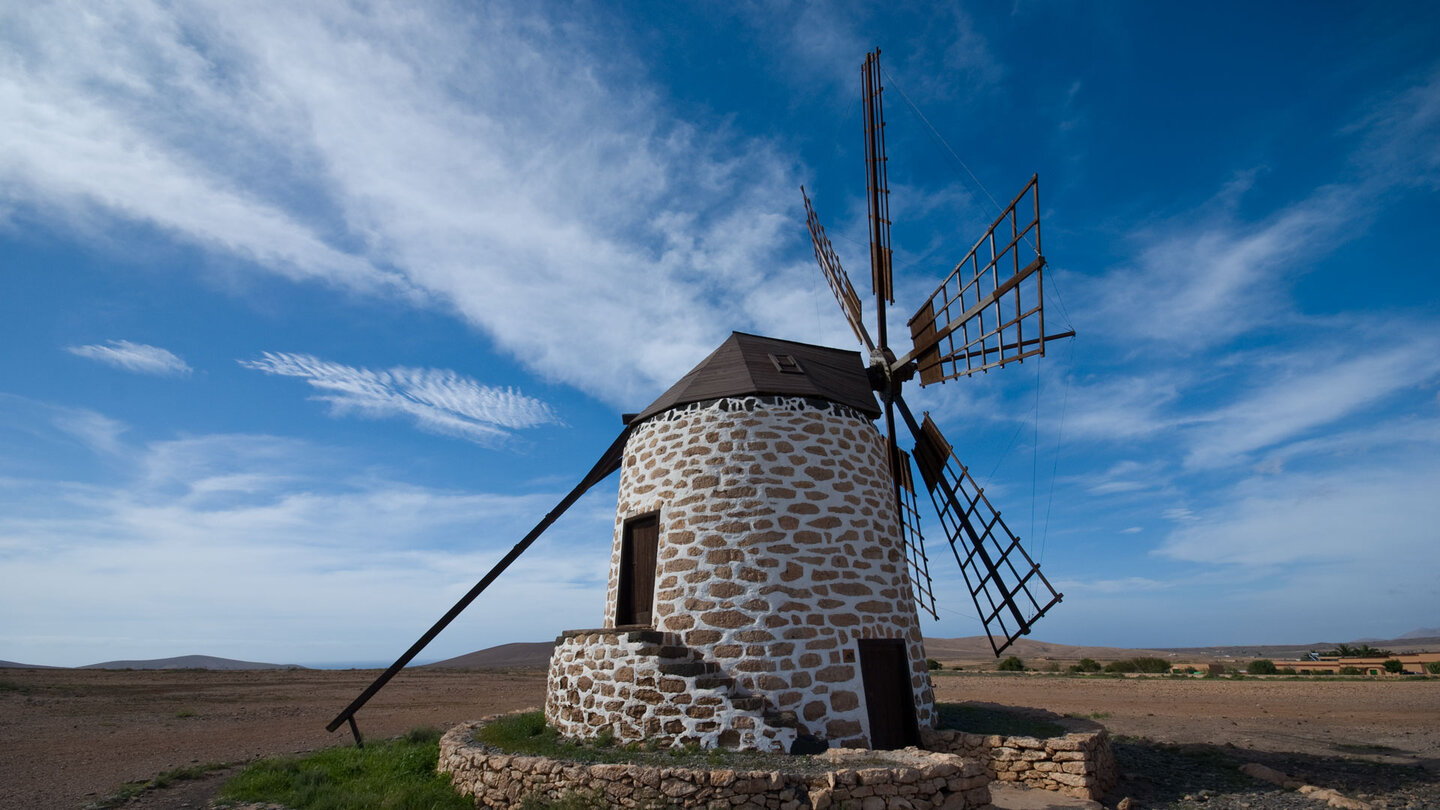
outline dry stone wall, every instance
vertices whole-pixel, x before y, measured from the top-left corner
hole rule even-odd
[[[866,416],[833,402],[800,398],[736,397],[682,407],[655,416],[635,428],[624,453],[605,626],[614,626],[625,520],[658,512],[660,532],[654,608],[655,629],[675,635],[777,710],[794,711],[803,732],[825,739],[833,746],[869,746],[870,735],[856,641],[877,638],[903,640],[910,668],[910,687],[921,731],[930,727],[933,698],[880,432]]]
[[[990,807],[989,779],[982,764],[954,755],[908,749],[890,752],[831,751],[811,761],[803,770],[746,770],[667,767],[645,764],[586,764],[499,752],[475,742],[474,734],[484,720],[459,725],[441,738],[438,771],[449,775],[458,792],[475,797],[479,806],[494,808],[517,808],[528,798],[555,800],[581,794],[604,806],[634,808],[696,807],[753,810],[977,810]]]
[[[981,735],[951,730],[938,730],[925,734],[925,747],[930,750],[948,752],[985,763],[988,775],[994,780],[1019,783],[1028,787],[1045,789],[1080,798],[1099,800],[1117,781],[1117,772],[1107,732],[1102,728],[1094,731],[1074,732],[1059,737],[1044,739],[1025,736]]]

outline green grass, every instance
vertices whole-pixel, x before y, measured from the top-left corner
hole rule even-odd
[[[149,780],[125,783],[110,794],[87,805],[84,810],[106,810],[122,806],[135,797],[149,790],[166,788],[174,782],[199,779],[214,771],[230,767],[230,763],[206,763],[186,766],[164,772]]]
[[[370,743],[363,749],[351,746],[337,747],[306,756],[268,758],[246,768],[222,787],[219,797],[227,801],[276,802],[294,810],[346,810],[359,807],[391,810],[473,810],[474,802],[454,792],[448,777],[437,773],[439,730],[418,729],[401,738]]]
[[[186,709],[177,712],[174,716],[178,719],[192,718],[197,716],[197,713],[192,710]]]
[[[536,756],[586,763],[629,763],[665,766],[775,770],[813,769],[821,766],[807,756],[721,749],[707,749],[696,746],[681,748],[654,748],[636,743],[621,745],[608,736],[588,741],[576,741],[565,738],[547,725],[541,711],[499,717],[476,731],[475,742],[506,753]]]
[[[15,681],[7,679],[0,679],[0,693],[15,692],[13,693],[28,694],[31,690],[27,687]]]
[[[551,800],[533,795],[525,798],[520,805],[520,810],[607,810],[610,806],[602,792],[598,791],[586,791],[582,792],[568,792],[558,799]]]
[[[1028,736],[1042,739],[1063,736],[1067,731],[1058,724],[1019,713],[952,703],[936,703],[938,719],[937,728],[957,730],[977,734],[996,734],[1004,736]]]

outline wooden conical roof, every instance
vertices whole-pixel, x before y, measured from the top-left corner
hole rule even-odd
[[[724,343],[661,396],[630,421],[635,423],[677,406],[723,398],[749,395],[815,397],[846,405],[874,418],[882,414],[871,387],[865,363],[859,352],[842,350],[738,332],[734,332]],[[785,357],[793,358],[797,371],[788,364]]]

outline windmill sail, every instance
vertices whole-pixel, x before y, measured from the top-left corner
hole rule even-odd
[[[812,243],[816,259],[850,326],[869,354],[873,352],[875,347],[863,323],[861,302],[841,264],[812,206],[811,202],[802,185],[802,190],[807,216],[807,225],[812,237]]]
[[[888,174],[885,147],[882,99],[883,89],[880,76],[879,49],[868,55],[862,69],[862,81],[865,105],[865,141],[867,160],[868,203],[871,237],[872,287],[883,312],[883,303],[893,303],[892,265],[891,261]],[[881,327],[881,349],[886,348],[883,321]]]
[[[909,409],[899,397],[895,400],[916,441],[915,458],[952,550],[997,657],[1020,636],[1028,633],[1032,624],[1063,597],[1052,586],[972,478],[927,413],[923,425],[917,425]]]
[[[896,447],[895,456],[897,461],[895,473],[901,491],[900,508],[900,517],[912,587],[917,606],[938,620],[938,616],[920,522],[916,492],[913,482],[910,455]]]
[[[916,361],[922,386],[966,376],[1044,353],[1047,337],[1044,333],[1043,272],[1046,262],[1041,250],[1037,175],[1032,178],[909,321],[914,348],[902,362]]]
[[[878,49],[866,55],[861,74],[866,161],[872,287],[876,300],[876,339],[873,344],[861,321],[861,303],[840,265],[806,195],[807,220],[818,261],[850,325],[870,355],[869,382],[884,402],[885,436],[912,586],[919,607],[938,618],[908,457],[898,447],[894,411],[898,406],[916,442],[914,458],[997,656],[1061,598],[1012,533],[927,415],[923,427],[917,423],[899,395],[903,384],[918,374],[921,386],[971,375],[1045,353],[1046,340],[1073,336],[1073,330],[1048,336],[1044,333],[1043,274],[1046,262],[1041,250],[1037,175],[1033,176],[910,320],[913,349],[898,360],[889,348],[885,305],[893,302],[893,275],[881,74]]]

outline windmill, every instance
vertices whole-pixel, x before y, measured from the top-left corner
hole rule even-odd
[[[918,376],[921,387],[966,377],[1044,354],[1047,341],[1074,336],[1073,330],[1046,336],[1043,301],[1044,258],[1042,254],[1037,175],[1032,177],[909,320],[912,349],[898,358],[890,347],[885,305],[894,303],[881,77],[878,49],[866,57],[862,72],[872,288],[876,304],[877,340],[872,340],[865,326],[860,301],[802,187],[815,257],[851,328],[870,357],[870,377],[884,404],[887,441],[897,507],[904,529],[917,603],[938,619],[911,472],[913,457],[993,650],[997,657],[1061,599],[927,413],[919,424],[901,396],[902,385]],[[897,409],[914,441],[913,456],[899,448],[895,414]]]
[[[870,195],[872,280],[877,300],[879,341],[872,341],[862,322],[860,302],[806,199],[817,258],[866,354],[737,333],[644,410],[624,417],[625,427],[580,483],[419,640],[326,727],[332,732],[345,722],[360,743],[355,713],[483,591],[583,494],[616,470],[622,470],[603,627],[565,632],[558,638],[547,681],[546,719],[566,735],[671,744],[798,751],[833,745],[896,747],[915,743],[932,716],[933,702],[916,607],[935,613],[935,602],[916,509],[910,457],[897,447],[896,410],[915,438],[914,458],[980,612],[997,655],[1060,599],[926,415],[918,425],[900,395],[900,386],[917,375],[924,386],[1044,354],[1043,323],[1038,213],[1021,224],[1015,211],[1036,192],[1034,178],[911,322],[914,350],[898,360],[890,350],[883,307],[892,297],[878,51],[865,62],[866,140]],[[1035,259],[1019,267],[1019,248],[1026,239],[1035,245]],[[997,244],[996,230],[1008,220],[1012,233]],[[884,415],[884,434],[873,424]]]

